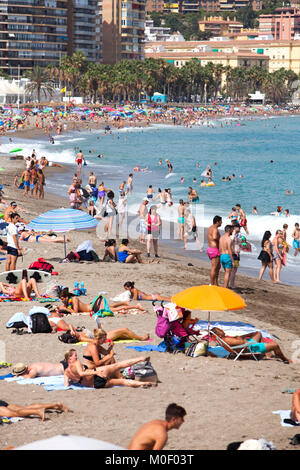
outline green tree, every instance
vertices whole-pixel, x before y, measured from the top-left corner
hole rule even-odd
[[[27,92],[28,92],[32,95],[36,94],[38,103],[40,102],[42,92],[46,96],[51,96],[55,90],[54,83],[49,79],[48,70],[36,66],[32,70],[24,72],[24,76],[30,80],[30,82],[26,84],[25,88]]]

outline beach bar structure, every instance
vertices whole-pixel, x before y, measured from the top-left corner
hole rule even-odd
[[[0,78],[0,104],[20,104],[25,103],[28,99],[28,93],[26,96],[26,91],[24,86],[19,85],[14,81],[5,80]]]

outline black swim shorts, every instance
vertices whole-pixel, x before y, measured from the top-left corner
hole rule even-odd
[[[0,407],[8,407],[9,404],[7,402],[0,400]]]

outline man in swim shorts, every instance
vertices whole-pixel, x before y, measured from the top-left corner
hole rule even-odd
[[[221,266],[220,263],[219,240],[220,239],[219,228],[222,224],[222,217],[216,215],[213,220],[213,224],[208,228],[207,235],[208,243],[207,254],[211,262],[210,285],[218,285],[218,281],[219,271]]]
[[[225,233],[220,238],[219,243],[220,257],[220,261],[225,271],[224,280],[224,287],[226,288],[228,287],[231,271],[234,265],[234,261],[232,251],[232,241],[231,237],[233,229],[232,225],[225,225]]]
[[[300,234],[299,223],[295,223],[295,228],[292,234],[293,242],[293,248],[295,249],[294,256],[298,256],[297,255],[300,251]]]
[[[139,224],[140,242],[141,243],[145,244],[145,235],[147,231],[147,227],[145,221],[145,219],[148,213],[147,205],[148,203],[148,199],[149,198],[145,197],[142,202],[138,210],[138,215],[140,218]]]
[[[236,204],[235,206],[237,211],[239,215],[239,223],[240,227],[243,227],[246,233],[249,234],[249,232],[247,226],[247,220],[246,215],[243,209],[242,209],[240,204]]]

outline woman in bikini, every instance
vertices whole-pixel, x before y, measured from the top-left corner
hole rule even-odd
[[[124,285],[125,290],[129,290],[131,295],[131,298],[135,300],[143,300],[162,301],[166,301],[170,302],[171,301],[171,297],[161,296],[162,295],[156,293],[152,294],[146,294],[135,287],[135,283],[130,281],[127,281]]]
[[[91,313],[93,309],[93,304],[85,304],[79,300],[79,297],[69,292],[68,288],[64,288],[61,292],[59,297],[62,302],[64,304],[58,307],[67,313],[73,314],[82,313]],[[130,305],[129,302],[116,302],[109,305],[109,308],[113,314],[123,310],[128,311],[132,309],[138,310],[142,313],[145,313],[145,309],[139,304],[134,305]],[[103,297],[98,306],[98,310],[103,309],[104,307],[104,302]]]
[[[6,283],[0,282],[0,289],[2,293],[10,296],[11,297],[23,298],[26,300],[30,300],[30,296],[33,291],[36,295],[37,300],[38,299],[42,298],[40,294],[38,289],[36,279],[32,278],[28,281],[27,271],[23,270],[22,276],[22,280],[19,282],[17,286],[12,286]]]
[[[102,209],[104,202],[105,196],[108,191],[110,191],[110,189],[105,188],[104,183],[105,182],[100,182],[99,186],[98,187],[98,197],[100,201],[100,210]]]
[[[84,369],[84,366],[79,362],[76,350],[71,349],[65,356],[68,366],[65,370],[64,375],[64,384],[66,387],[73,383],[78,383],[83,386],[97,389],[102,388],[108,388],[121,385],[134,388],[141,387],[148,387],[154,385],[150,382],[143,382],[122,378],[116,378],[116,374],[122,369],[129,367],[137,363],[149,360],[149,357],[143,357],[135,358],[104,366],[97,367],[97,369]]]
[[[33,230],[23,230],[21,233],[19,240],[21,241],[30,242],[42,242],[57,243],[61,243],[65,242],[63,237],[51,236],[47,234],[44,234],[40,232],[36,232]],[[66,242],[68,242],[71,240],[68,238],[66,238]]]

